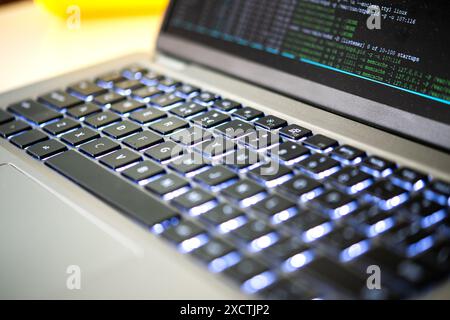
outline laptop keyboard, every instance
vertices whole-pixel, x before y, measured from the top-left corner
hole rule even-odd
[[[394,162],[366,152],[259,110],[138,66],[131,67],[73,84],[64,90],[58,90],[8,106],[7,111],[0,110],[0,135],[28,153],[169,241],[181,252],[199,261],[211,272],[222,274],[238,285],[245,293],[272,299],[368,298],[372,299],[413,297],[448,277],[450,266],[450,184],[409,168],[400,167]],[[368,289],[367,280],[374,265],[381,270],[381,289]]]

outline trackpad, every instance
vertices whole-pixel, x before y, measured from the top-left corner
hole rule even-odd
[[[77,274],[86,271],[91,272],[100,270],[130,256],[129,250],[84,218],[71,206],[11,165],[0,165],[0,255],[2,259],[0,275],[0,298],[30,298],[37,297],[42,298],[51,297],[55,294],[65,292],[79,285]]]

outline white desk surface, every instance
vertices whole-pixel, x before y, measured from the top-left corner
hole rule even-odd
[[[68,28],[64,19],[55,17],[38,7],[30,1],[26,1],[8,5],[0,6],[0,93],[34,82],[127,54],[137,52],[147,52],[152,54],[161,19],[160,16],[123,17],[111,19],[81,20],[80,28],[73,30]]]

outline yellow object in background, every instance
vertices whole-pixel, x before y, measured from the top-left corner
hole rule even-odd
[[[35,3],[43,7],[47,10],[60,17],[65,18],[75,10],[79,10],[82,19],[89,18],[97,18],[132,15],[157,15],[162,14],[168,3],[168,0],[35,0]]]

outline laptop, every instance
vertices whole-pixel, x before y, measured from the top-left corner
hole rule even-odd
[[[450,80],[447,5],[428,1],[403,1],[399,3],[352,1],[171,0],[158,39],[156,55],[135,54],[54,78],[0,95],[0,252],[2,257],[0,297],[9,298],[285,299],[390,299],[449,298],[450,242]]]

